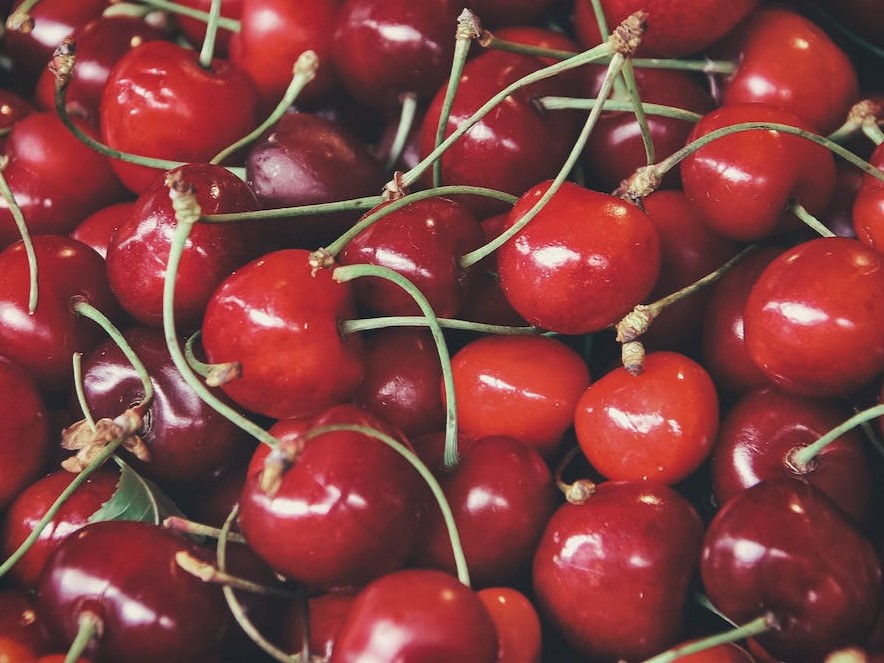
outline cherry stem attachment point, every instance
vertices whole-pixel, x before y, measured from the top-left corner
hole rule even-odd
[[[884,404],[878,404],[856,414],[826,433],[811,444],[797,450],[791,454],[789,460],[794,469],[799,472],[806,472],[811,468],[813,461],[819,453],[831,443],[842,435],[863,423],[884,415]]]
[[[206,24],[206,30],[198,60],[200,65],[204,69],[210,69],[214,53],[215,46],[218,27],[218,20],[220,16],[221,0],[211,0],[208,20]]]
[[[90,610],[85,609],[78,615],[78,628],[77,633],[66,654],[63,663],[77,663],[85,652],[93,640],[101,636],[103,628],[103,623],[99,616]]]
[[[184,353],[187,363],[195,373],[204,378],[206,385],[210,387],[218,387],[240,377],[242,372],[241,362],[231,362],[216,364],[209,364],[198,359],[195,355],[194,346],[196,341],[201,335],[202,331],[198,330],[185,340]]]
[[[29,271],[29,281],[28,312],[32,316],[36,310],[38,302],[38,267],[36,254],[28,228],[20,207],[3,173],[4,167],[9,158],[3,157],[0,166],[0,193],[5,201],[17,227],[26,255]]]
[[[835,237],[835,233],[833,232],[814,216],[802,205],[797,201],[789,204],[789,209],[797,218],[814,231],[823,237]]]
[[[774,615],[769,612],[743,625],[725,632],[704,638],[685,644],[676,647],[646,660],[642,663],[669,663],[687,655],[696,653],[722,645],[732,643],[762,634],[777,627],[777,621]]]
[[[581,454],[582,450],[579,446],[575,446],[567,452],[558,464],[555,470],[554,476],[556,485],[570,504],[579,505],[584,504],[596,490],[596,484],[590,480],[581,478],[569,484],[562,479],[565,470],[570,463]]]

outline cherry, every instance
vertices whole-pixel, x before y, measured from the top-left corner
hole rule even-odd
[[[793,113],[823,136],[837,129],[845,119],[852,104],[858,100],[858,85],[856,72],[848,57],[819,26],[795,11],[774,7],[766,7],[755,12],[718,46],[725,56],[740,63],[736,71],[725,83],[723,97],[724,105],[731,105],[749,102],[761,102]]]
[[[557,506],[556,493],[549,469],[536,451],[511,438],[499,436],[479,439],[472,443],[463,451],[456,467],[451,470],[438,472],[438,479],[452,510],[469,570],[472,582],[480,586],[498,585],[513,581],[520,571],[528,569],[535,548],[549,517]],[[456,567],[447,529],[438,509],[430,508],[424,521],[415,554],[415,565],[424,568],[436,568],[455,573]]]
[[[651,480],[671,484],[686,478],[698,468],[710,453],[718,428],[718,400],[714,385],[705,368],[680,353],[662,351],[646,355],[641,375],[632,375],[624,368],[615,369],[587,388],[577,404],[574,423],[581,449],[594,468],[607,478],[617,480]]]
[[[242,459],[251,448],[240,429],[205,403],[186,383],[172,361],[163,333],[159,330],[132,327],[123,335],[148,372],[155,392],[144,425],[138,434],[148,449],[151,458],[146,463],[131,457],[127,459],[139,472],[167,489],[192,488],[212,482],[223,472]],[[113,341],[107,339],[84,357],[82,364],[84,394],[95,418],[113,418],[144,398],[144,388],[140,377],[122,351]]]
[[[562,83],[554,78],[549,78],[515,92],[450,147],[441,159],[441,179],[444,184],[461,184],[488,187],[516,195],[520,195],[541,180],[553,177],[561,167],[572,146],[576,131],[576,116],[568,112],[545,113],[540,111],[533,100],[548,95],[560,95],[566,92]],[[452,133],[497,92],[522,77],[541,68],[543,63],[536,57],[490,50],[477,56],[465,64],[445,131],[445,137]],[[424,117],[419,138],[420,154],[425,158],[433,149],[445,94],[444,87],[434,97]],[[500,203],[486,198],[471,197],[466,199],[471,208],[481,217],[500,211]]]
[[[846,433],[819,453],[809,467],[796,467],[793,457],[795,451],[808,445],[848,418],[850,414],[837,403],[787,395],[769,387],[748,393],[735,403],[722,420],[720,432],[712,456],[711,470],[716,500],[721,505],[743,490],[765,479],[786,476],[796,477],[813,484],[824,492],[860,525],[866,524],[871,504],[871,477],[861,438],[855,430]]]
[[[464,205],[447,198],[434,197],[414,202],[386,215],[353,238],[339,255],[341,265],[369,263],[389,267],[407,278],[420,289],[437,315],[449,318],[456,317],[469,291],[472,270],[460,268],[459,257],[484,245],[485,235],[478,221]],[[382,279],[360,279],[354,283],[354,291],[359,303],[374,312],[389,315],[420,315],[421,311],[415,301],[397,285]]]
[[[660,254],[658,234],[647,216],[637,207],[617,198],[565,182],[540,211],[517,235],[498,250],[498,268],[501,286],[514,309],[533,325],[559,333],[576,334],[595,332],[614,324],[649,294],[659,274]],[[531,209],[546,192],[551,183],[545,182],[534,186],[522,196],[508,216],[507,227],[511,227]]]
[[[88,523],[91,516],[114,494],[120,474],[110,469],[101,469],[91,475],[71,496],[23,557],[11,568],[9,576],[20,585],[34,589],[50,554],[64,538]],[[46,512],[76,475],[63,470],[58,470],[39,479],[26,488],[9,507],[3,517],[0,541],[4,557],[11,555],[31,534]]]
[[[112,204],[102,208],[85,218],[69,233],[71,237],[91,247],[102,256],[106,258],[108,248],[112,240],[113,234],[129,214],[134,206],[134,202],[123,202]]]
[[[336,15],[331,57],[343,86],[352,97],[371,107],[394,108],[400,104],[400,94],[411,93],[420,98],[431,98],[447,80],[453,56],[458,13],[462,6],[452,0],[425,0],[418,4],[406,0],[343,0]]]
[[[40,295],[35,313],[28,314],[28,264],[24,245],[19,241],[0,252],[0,353],[21,365],[44,392],[58,392],[68,387],[72,372],[71,356],[75,352],[86,352],[101,340],[104,332],[91,321],[79,318],[73,311],[72,299],[81,298],[112,319],[117,311],[117,305],[108,285],[104,260],[89,247],[75,240],[59,236],[46,235],[32,238],[39,268],[38,285]]]
[[[508,587],[490,587],[478,591],[477,595],[494,621],[498,639],[498,650],[497,663],[538,663],[541,659],[541,625],[536,609],[523,593]]]
[[[860,641],[870,632],[879,611],[881,587],[881,565],[872,545],[858,533],[835,504],[814,486],[795,478],[767,479],[735,496],[716,515],[708,527],[704,542],[701,566],[703,585],[710,599],[728,618],[741,623],[770,610],[777,627],[757,638],[770,653],[788,660],[816,661],[840,646]]]
[[[0,659],[6,663],[38,663],[37,655],[29,646],[18,640],[0,636]]]
[[[371,336],[365,343],[365,377],[350,399],[353,403],[374,412],[401,430],[409,439],[445,428],[445,412],[439,386],[442,382],[442,373],[438,352],[430,333],[425,330],[410,328],[389,328],[380,330]]]
[[[356,317],[350,288],[333,280],[331,269],[314,270],[307,250],[290,249],[270,253],[244,266],[226,278],[209,301],[202,327],[202,341],[210,363],[241,362],[242,376],[222,386],[231,399],[249,410],[275,418],[311,415],[347,399],[362,379],[363,369],[360,339],[356,336],[340,337],[338,322]]]
[[[246,161],[247,182],[255,193],[262,207],[271,208],[325,203],[377,194],[381,189],[385,177],[381,165],[362,142],[350,131],[337,122],[315,114],[295,112],[284,115],[267,136],[252,147]],[[357,220],[359,212],[336,212],[338,213],[293,217],[270,223],[268,235],[275,249],[285,246],[313,249],[330,242]]]
[[[218,152],[250,132],[256,124],[256,93],[249,77],[225,60],[214,60],[209,68],[200,65],[198,53],[166,41],[148,41],[132,49],[118,61],[110,73],[100,105],[100,122],[103,141],[112,148],[145,156],[184,161],[207,161]],[[113,160],[113,168],[125,185],[136,193],[141,193],[163,174],[156,169]]]
[[[834,189],[835,169],[832,154],[823,147],[797,136],[773,131],[752,130],[722,137],[705,146],[681,163],[681,173],[685,194],[712,229],[723,236],[738,240],[756,240],[796,225],[794,217],[783,209],[795,199],[812,214],[824,212]],[[695,140],[716,129],[745,122],[773,122],[806,129],[806,123],[791,113],[762,103],[742,103],[722,107],[706,115],[695,127],[690,138]]]
[[[681,634],[682,612],[691,578],[698,566],[703,533],[699,517],[690,503],[669,487],[654,482],[605,482],[581,505],[565,503],[552,515],[535,553],[533,569],[533,585],[541,612],[581,655],[595,658],[641,660],[664,649],[675,642]]]
[[[525,45],[574,53],[578,52],[580,48],[575,41],[561,31],[530,25],[520,22],[495,30],[491,43],[496,39],[505,40]],[[580,95],[584,88],[585,68],[577,68],[559,74],[556,78],[562,81],[570,92],[576,95]],[[558,60],[547,57],[538,57],[545,66],[555,64]],[[480,38],[481,42],[490,37],[484,34]]]
[[[179,567],[174,558],[181,551],[205,560],[208,556],[195,543],[160,527],[136,521],[106,521],[87,525],[65,539],[50,557],[38,587],[38,603],[54,636],[61,642],[69,645],[78,633],[83,615],[95,616],[100,622],[100,635],[92,639],[86,653],[98,663],[124,660],[133,663],[162,660],[171,663],[202,660],[215,650],[228,624],[229,617],[219,588],[203,582]]]
[[[470,661],[474,663],[492,663],[497,660],[497,641],[494,623],[480,599],[469,588],[462,585],[453,577],[440,571],[412,569],[395,572],[374,581],[359,592],[339,632],[329,663],[345,663],[368,660],[394,660],[404,663],[431,663],[447,661]]]
[[[459,430],[462,435],[475,439],[491,436],[505,436],[514,438],[545,456],[551,455],[559,445],[564,434],[572,426],[574,408],[579,398],[590,382],[589,372],[582,358],[573,350],[559,341],[551,338],[530,336],[485,336],[469,342],[452,357],[452,371],[454,382]]]
[[[190,42],[195,45],[202,45],[206,31],[206,22],[178,14],[175,17],[175,22]],[[240,20],[244,0],[224,0],[222,3],[220,16],[235,20]],[[234,32],[222,28],[217,31],[215,46],[215,52],[220,56],[225,56],[228,52],[230,42]],[[208,13],[211,7],[211,0],[179,0],[179,4]]]
[[[23,589],[9,588],[0,589],[0,636],[21,642],[37,653],[42,653],[48,650],[50,645],[43,621],[38,611],[36,600],[33,593]]]
[[[43,399],[29,375],[19,365],[0,356],[0,408],[4,424],[0,433],[0,450],[4,459],[0,471],[0,509],[4,509],[33,481],[39,476],[48,460],[50,449],[48,415]]]
[[[555,4],[554,0],[469,0],[466,5],[475,12],[483,24],[491,26],[504,25],[526,26],[531,23],[535,23]]]
[[[313,656],[320,656],[327,660],[331,656],[340,627],[351,608],[357,593],[350,591],[324,593],[309,599],[307,612],[309,616],[309,639],[310,651]],[[283,626],[283,643],[288,651],[297,652],[302,651],[304,630],[302,605],[292,604],[285,616]]]
[[[884,368],[884,309],[879,296],[884,286],[884,257],[856,240],[833,237],[807,241],[786,251],[769,264],[753,287],[745,308],[745,339],[750,356],[774,384],[790,393],[814,397],[834,397],[848,395],[880,374]]]
[[[867,245],[875,249],[880,253],[884,253],[884,182],[869,175],[864,175],[852,207],[852,225],[858,239]],[[884,148],[879,146],[873,153],[870,159],[871,163],[880,169],[884,171]]]
[[[129,213],[114,233],[107,251],[107,270],[111,288],[123,308],[135,319],[145,325],[161,328],[163,313],[163,293],[167,262],[177,222],[168,186],[169,179],[157,179],[141,194]],[[175,322],[180,329],[191,330],[199,326],[209,299],[220,284],[233,270],[243,265],[251,256],[247,230],[240,224],[220,224],[198,223],[192,228],[182,256],[175,284]],[[251,211],[257,209],[257,201],[248,186],[221,166],[192,163],[170,171],[168,178],[177,177],[194,188],[194,194],[203,214]]]
[[[303,51],[312,50],[317,54],[320,64],[315,77],[300,96],[301,101],[316,101],[333,89],[337,82],[331,61],[332,40],[339,0],[318,0],[306,3],[293,3],[289,0],[242,0],[241,15],[241,30],[230,38],[230,58],[238,68],[248,73],[257,88],[261,107],[265,113],[274,108],[282,97],[291,79],[293,64]]]
[[[36,110],[27,100],[8,89],[0,89],[0,131],[4,135],[0,135],[0,148],[5,150],[6,140],[6,133],[20,120]]]
[[[702,0],[686,3],[675,0],[602,0],[601,5],[609,26],[613,27],[637,10],[648,11],[648,28],[637,53],[644,56],[680,57],[701,51],[729,32],[758,5],[758,0]],[[573,22],[581,43],[587,48],[602,42],[591,3],[587,0],[578,0],[574,6]]]
[[[295,420],[291,429],[284,420],[270,429],[286,445],[297,445],[290,468],[284,469],[275,486],[267,487],[269,470],[250,471],[240,499],[240,523],[242,531],[253,550],[277,571],[308,586],[329,589],[358,586],[403,566],[413,548],[419,520],[424,510],[425,489],[418,474],[404,458],[380,441],[361,433],[346,431],[329,432],[304,440],[303,433],[311,428],[337,424],[362,425],[397,436],[385,421],[355,406],[341,404],[308,421]],[[250,466],[255,469],[268,452],[260,447]]]

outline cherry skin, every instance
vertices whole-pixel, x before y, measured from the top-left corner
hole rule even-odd
[[[141,155],[188,162],[207,161],[221,150],[249,133],[256,125],[256,92],[249,77],[225,60],[214,60],[208,69],[202,67],[195,52],[167,41],[148,41],[131,50],[119,60],[110,73],[100,104],[100,120],[102,139],[112,148]],[[163,174],[157,169],[113,160],[112,165],[123,183],[135,193],[141,193]]]
[[[466,4],[479,18],[484,26],[512,25],[521,27],[534,23],[555,4],[553,0],[469,0]]]
[[[366,426],[399,437],[385,421],[355,406],[341,404],[308,421],[296,419],[290,429],[285,420],[277,423],[270,431],[288,444],[302,445],[291,466],[284,470],[276,487],[264,487],[268,470],[250,471],[240,499],[240,523],[243,533],[252,549],[278,572],[309,586],[326,590],[359,586],[403,566],[413,548],[426,493],[420,476],[408,462],[394,450],[378,440],[356,432],[329,432],[304,441],[300,437],[306,429],[342,423]],[[260,447],[251,461],[251,468],[260,469],[268,451]]]
[[[785,251],[764,270],[752,290],[746,304],[744,325],[747,348],[752,359],[775,385],[789,393],[813,397],[835,397],[848,395],[884,371],[884,306],[880,299],[884,281],[884,257],[856,240],[834,237],[810,240]]]
[[[42,397],[32,379],[19,365],[0,356],[0,409],[4,424],[0,437],[0,450],[5,460],[0,471],[0,509],[4,509],[39,476],[48,461],[50,450],[48,413]]]
[[[395,328],[381,329],[365,342],[365,377],[352,395],[351,402],[374,412],[401,430],[409,439],[445,429],[445,412],[439,386],[442,381],[442,373],[438,351],[429,332],[420,328]]]
[[[849,58],[819,26],[795,11],[782,8],[768,7],[755,12],[728,37],[720,47],[723,56],[739,62],[738,70],[724,83],[723,104],[731,105],[749,102],[762,102],[793,113],[818,133],[825,135],[837,129],[844,121],[850,108],[859,98],[857,75]]]
[[[314,271],[308,250],[290,249],[273,252],[240,268],[224,281],[209,301],[202,327],[202,342],[210,363],[241,362],[242,376],[221,386],[230,398],[246,409],[275,418],[305,416],[317,413],[333,404],[345,401],[360,382],[364,372],[360,339],[353,335],[341,338],[338,327],[340,321],[355,318],[351,288],[334,280],[330,269]]]
[[[486,336],[471,341],[452,356],[452,371],[459,429],[463,436],[475,439],[491,436],[509,436],[547,456],[551,455],[559,445],[564,434],[572,425],[574,408],[580,396],[590,383],[590,374],[581,357],[573,350],[559,341],[549,338],[536,336]]]
[[[646,214],[637,207],[617,198],[565,182],[536,216],[513,238],[498,250],[498,270],[503,290],[514,309],[533,325],[563,334],[578,334],[595,332],[614,324],[649,294],[659,274],[660,254],[658,234]],[[511,227],[532,208],[549,187],[549,181],[533,186],[521,197],[507,217],[507,227]]]
[[[716,501],[721,505],[743,490],[765,479],[785,476],[796,477],[812,484],[823,491],[859,525],[866,524],[871,506],[871,478],[862,440],[857,430],[848,432],[826,447],[807,468],[796,468],[790,457],[794,452],[810,444],[849,417],[850,413],[836,403],[787,395],[769,387],[746,394],[733,406],[722,420],[720,432],[712,455],[711,470]]]
[[[371,107],[395,108],[401,103],[400,94],[411,93],[423,99],[432,97],[448,79],[454,48],[457,19],[461,6],[452,0],[425,0],[418,4],[406,0],[343,0],[337,12],[332,47],[332,59],[344,89],[353,97]]]
[[[557,496],[550,470],[536,451],[511,438],[499,436],[478,439],[463,451],[455,468],[438,472],[438,479],[452,510],[473,584],[479,586],[499,585],[512,582],[520,572],[528,569],[535,548],[549,517],[557,505]],[[439,510],[431,507],[422,525],[414,560],[420,568],[437,568],[455,574],[456,568],[448,532]]]
[[[767,479],[735,496],[716,515],[708,527],[704,542],[701,569],[703,585],[709,598],[729,619],[741,624],[771,610],[779,627],[756,638],[770,653],[788,660],[817,661],[839,646],[861,641],[872,630],[880,605],[881,566],[873,546],[858,533],[835,504],[814,486],[795,478]]]
[[[875,249],[880,253],[884,253],[884,182],[867,174],[863,178],[852,207],[852,225],[858,239],[867,245]],[[878,146],[870,157],[870,162],[878,168],[884,171],[884,148]]]
[[[642,660],[673,645],[681,633],[683,607],[687,598],[689,583],[698,565],[703,533],[699,517],[690,503],[669,487],[653,482],[605,482],[581,505],[567,503],[558,508],[550,520],[536,551],[533,566],[533,586],[541,612],[575,649],[585,656],[606,659]]]
[[[28,551],[12,568],[9,575],[19,585],[30,588],[36,588],[39,577],[51,553],[62,540],[88,523],[90,517],[113,495],[120,475],[112,469],[103,469],[93,474],[75,491]],[[76,475],[63,470],[58,470],[39,479],[26,488],[9,507],[3,517],[0,541],[4,558],[12,554],[27,538],[52,504]]]
[[[494,622],[476,594],[453,577],[440,571],[411,569],[389,574],[371,583],[359,592],[341,628],[329,663],[353,663],[366,660],[393,660],[403,663],[441,663],[449,661],[470,661],[474,663],[494,663],[497,659],[497,640]]]
[[[585,391],[577,405],[574,423],[581,449],[594,468],[607,478],[615,480],[651,480],[671,484],[686,478],[700,466],[710,453],[718,428],[718,400],[714,385],[707,372],[698,363],[679,353],[662,351],[646,355],[642,373],[636,377],[623,368],[618,368],[602,377]]]
[[[86,352],[103,338],[103,332],[96,324],[75,314],[72,308],[72,299],[81,298],[111,318],[115,317],[118,307],[107,282],[104,259],[89,247],[75,240],[59,236],[45,235],[33,238],[39,271],[38,278],[39,300],[34,315],[28,314],[29,273],[26,253],[20,240],[0,253],[0,353],[21,365],[31,376],[42,391],[56,393],[69,387],[72,372],[71,357],[74,352]]]
[[[509,587],[490,587],[477,591],[478,596],[495,623],[498,640],[498,652],[497,663],[539,663],[541,659],[541,625],[537,610],[524,594]]]
[[[215,650],[229,622],[226,606],[219,587],[201,581],[179,567],[175,560],[176,553],[186,552],[202,560],[210,559],[204,550],[191,541],[155,525],[132,521],[106,521],[87,525],[64,540],[50,557],[38,587],[38,603],[54,636],[67,647],[77,634],[79,618],[90,611],[102,622],[101,636],[93,639],[85,653],[97,663],[126,660],[135,663],[164,660],[169,663],[202,660]]]
[[[0,636],[0,659],[6,663],[38,663],[37,655],[31,648],[21,641],[11,638]]]
[[[134,202],[120,202],[104,207],[93,213],[80,222],[70,233],[71,237],[89,246],[106,259],[108,249],[115,231],[123,222],[134,206]]]
[[[36,110],[31,103],[11,90],[5,89],[0,89],[0,129],[4,133],[9,132],[16,123],[23,118],[32,113]],[[0,138],[0,149],[5,149],[6,137],[5,135]]]
[[[757,240],[795,226],[797,222],[791,213],[783,211],[792,200],[796,200],[812,214],[824,212],[834,190],[835,172],[833,156],[827,149],[797,136],[771,131],[751,130],[722,137],[703,147],[681,163],[683,188],[687,197],[714,231],[726,237],[742,241]],[[793,113],[760,103],[744,103],[721,107],[706,115],[695,127],[689,139],[693,140],[722,127],[747,122],[773,122],[806,129],[808,125]]]
[[[33,592],[16,588],[0,589],[0,637],[12,639],[21,642],[39,654],[50,650],[51,646],[48,635],[45,630],[42,618],[38,611],[37,603]]]
[[[107,269],[110,285],[120,304],[134,319],[147,326],[163,327],[163,296],[168,258],[177,223],[167,181],[160,177],[141,194],[128,215],[114,233],[107,251]],[[174,313],[176,326],[183,330],[194,330],[201,323],[208,301],[221,282],[235,269],[243,265],[251,257],[246,228],[241,224],[220,224],[198,223],[193,225],[181,257],[175,285]],[[257,209],[257,200],[248,186],[221,166],[193,163],[170,171],[169,177],[176,176],[194,189],[194,196],[203,214],[252,211]]]
[[[342,265],[357,264],[372,264],[386,266],[403,275],[423,293],[436,314],[441,317],[455,318],[468,295],[473,270],[460,268],[458,261],[461,256],[483,245],[485,236],[479,223],[466,206],[447,198],[429,198],[406,206],[383,217],[351,240],[340,254],[339,261]],[[361,279],[353,283],[358,302],[373,312],[389,315],[421,315],[421,310],[415,301],[397,285],[383,279]]]
[[[309,631],[310,654],[328,659],[331,655],[341,625],[351,608],[357,593],[350,591],[325,593],[308,599]],[[302,612],[304,608],[294,603],[284,616],[282,636],[284,644],[288,651],[297,652],[302,651],[304,628]]]

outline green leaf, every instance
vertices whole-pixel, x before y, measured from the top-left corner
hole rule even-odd
[[[140,475],[124,461],[114,455],[114,459],[120,468],[120,477],[114,494],[95,512],[89,517],[89,522],[96,522],[112,520],[128,520],[152,523],[158,525],[169,515],[183,515],[168,496],[167,496],[154,484]]]

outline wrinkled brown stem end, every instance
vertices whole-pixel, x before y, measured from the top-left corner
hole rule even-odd
[[[62,89],[68,85],[72,79],[74,66],[76,61],[76,44],[72,37],[68,35],[56,48],[48,65],[49,70],[55,76],[57,88]]]
[[[647,28],[648,13],[643,10],[639,10],[630,15],[619,25],[614,29],[609,38],[610,41],[614,44],[616,52],[626,57],[632,57],[640,45],[645,32]]]

